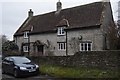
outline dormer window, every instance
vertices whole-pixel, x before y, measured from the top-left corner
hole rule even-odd
[[[64,27],[59,27],[58,30],[58,35],[65,35]]]
[[[27,32],[24,32],[24,38],[28,38],[28,35],[29,31],[25,31]]]

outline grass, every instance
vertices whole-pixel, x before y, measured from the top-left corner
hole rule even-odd
[[[44,65],[40,65],[40,69],[41,73],[45,73],[49,75],[54,76],[57,78],[117,78],[118,76],[118,72],[116,71],[107,70],[93,69],[89,69],[81,67],[82,68],[77,68],[65,67],[52,65],[42,64]]]

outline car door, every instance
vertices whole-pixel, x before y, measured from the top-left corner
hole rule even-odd
[[[2,63],[2,69],[5,71],[3,72],[9,73],[9,58],[5,58]]]
[[[9,72],[13,74],[14,72],[14,60],[11,58],[9,58],[9,62],[8,66]]]

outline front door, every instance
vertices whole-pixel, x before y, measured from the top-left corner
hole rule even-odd
[[[43,55],[43,45],[38,45],[37,47],[38,53],[39,55]]]

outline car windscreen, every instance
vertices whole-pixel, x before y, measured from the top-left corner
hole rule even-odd
[[[16,64],[29,63],[31,62],[28,58],[24,57],[16,57],[15,56],[14,61]]]

